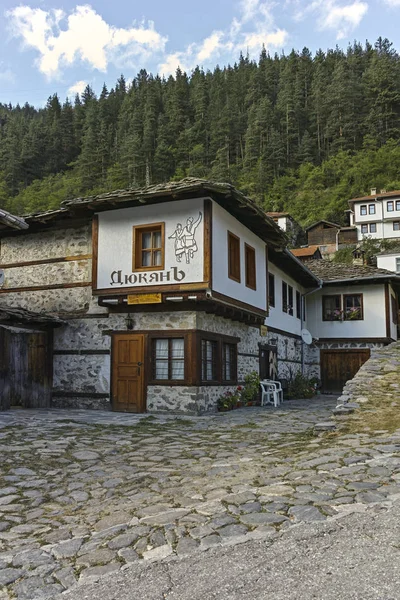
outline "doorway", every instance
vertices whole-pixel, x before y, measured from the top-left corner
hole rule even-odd
[[[112,410],[122,412],[142,413],[146,411],[144,360],[144,335],[132,333],[113,334],[112,343]]]
[[[370,356],[370,349],[344,349],[340,350],[321,350],[321,371],[322,391],[328,393],[341,393],[346,382],[353,378],[362,365],[367,361]]]

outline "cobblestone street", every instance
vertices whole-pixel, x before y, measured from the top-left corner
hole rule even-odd
[[[72,586],[118,570],[135,561],[161,559],[174,554],[184,556],[220,545],[238,544],[251,539],[272,540],[284,534],[285,529],[297,523],[339,518],[353,511],[383,511],[400,493],[400,431],[390,435],[384,431],[357,435],[329,434],[316,438],[312,431],[315,423],[329,420],[336,397],[320,397],[314,400],[285,402],[281,408],[248,408],[206,417],[153,416],[71,410],[11,411],[0,415],[0,598],[36,599],[52,597]]]

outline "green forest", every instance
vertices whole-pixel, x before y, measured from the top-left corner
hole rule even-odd
[[[231,182],[268,210],[288,210],[303,226],[321,218],[343,222],[348,199],[368,192],[370,187],[400,189],[400,58],[390,41],[380,38],[375,44],[356,42],[345,50],[337,48],[312,54],[308,49],[272,56],[263,49],[257,62],[241,55],[235,65],[206,71],[197,66],[190,75],[179,70],[167,79],[142,71],[129,84],[123,75],[109,91],[105,85],[98,96],[90,86],[72,102],[60,100],[56,93],[49,98],[45,107],[0,104],[0,206],[16,214],[27,214],[57,208],[64,199],[130,187],[137,187],[191,176]]]

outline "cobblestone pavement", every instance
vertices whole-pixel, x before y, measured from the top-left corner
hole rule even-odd
[[[337,399],[321,397],[315,400],[286,402],[281,408],[248,408],[207,417],[146,416],[80,411],[16,411],[0,414],[0,590],[0,598],[37,599],[50,598],[78,583],[84,583],[119,570],[136,561],[161,559],[175,554],[179,557],[220,545],[231,545],[254,539],[274,540],[293,524],[337,519],[353,511],[384,511],[400,493],[400,430],[393,434],[381,431],[373,434],[312,436],[312,428],[316,422],[328,420]]]

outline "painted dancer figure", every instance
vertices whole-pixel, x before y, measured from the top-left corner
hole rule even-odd
[[[195,237],[196,230],[202,219],[202,213],[199,213],[199,216],[195,222],[192,217],[188,217],[184,229],[180,223],[177,223],[175,232],[167,239],[175,239],[174,246],[176,258],[177,262],[181,262],[182,255],[185,253],[186,259],[186,263],[189,264],[191,259],[193,259],[195,253],[198,249]]]
[[[196,221],[193,221],[193,217],[189,217],[186,222],[186,225],[183,231],[185,252],[186,256],[186,263],[189,264],[191,259],[194,257],[194,252],[197,252],[198,248],[195,238],[195,234],[196,230],[202,219],[202,214],[203,213],[199,212],[199,216]]]
[[[175,239],[174,245],[175,253],[176,258],[177,262],[181,262],[182,255],[185,251],[184,245],[183,232],[182,223],[177,223],[175,232],[167,239]]]

